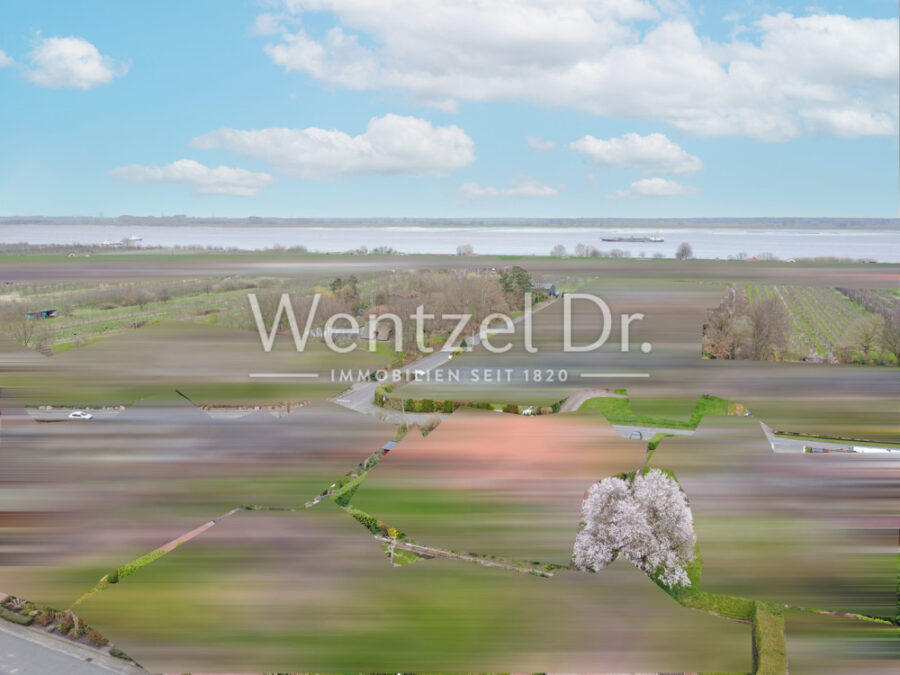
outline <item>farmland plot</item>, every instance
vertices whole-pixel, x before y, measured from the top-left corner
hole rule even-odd
[[[749,306],[770,298],[776,298],[783,306],[789,318],[790,327],[789,338],[789,349],[792,353],[785,355],[793,359],[837,361],[835,354],[839,346],[847,340],[859,318],[875,317],[834,288],[779,285],[747,285],[744,290],[744,298]]]

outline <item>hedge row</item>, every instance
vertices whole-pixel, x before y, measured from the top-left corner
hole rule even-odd
[[[391,398],[387,395],[393,390],[389,385],[376,387],[375,396],[375,404],[381,406],[413,413],[451,413],[462,406],[477,409],[494,410],[494,405],[489,402],[479,401],[464,401],[425,399],[407,399]],[[549,406],[531,406],[535,415],[550,414],[559,412],[563,401],[558,401]],[[502,407],[503,412],[518,414],[521,410],[518,404],[507,404]]]
[[[32,623],[34,617],[17,613],[7,609],[4,607],[0,607],[0,617],[8,621],[21,625],[28,625]]]

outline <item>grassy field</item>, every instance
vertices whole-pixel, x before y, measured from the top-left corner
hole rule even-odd
[[[734,284],[785,291],[809,320],[808,340],[819,339],[812,307],[843,307],[831,334],[861,313],[833,287],[875,288],[892,297],[897,267],[878,265],[576,260],[525,257],[515,261],[545,280],[593,280],[584,290],[604,297],[616,312],[642,312],[646,318],[632,326],[633,343],[652,342],[652,352],[620,352],[618,319],[610,345],[593,353],[561,352],[561,301],[535,315],[536,355],[525,354],[520,334],[508,354],[468,353],[450,362],[461,371],[461,383],[417,382],[394,390],[392,396],[515,403],[551,402],[590,387],[616,389],[629,398],[592,398],[579,413],[534,418],[460,409],[425,437],[413,429],[357,485],[351,505],[400,529],[421,545],[566,565],[571,553],[584,491],[594,480],[643,467],[648,443],[621,438],[609,422],[698,429],[693,437],[667,438],[653,452],[651,465],[673,470],[690,501],[703,561],[703,578],[694,601],[747,620],[760,609],[759,645],[778,632],[778,618],[741,599],[886,616],[896,612],[896,467],[883,458],[772,454],[756,420],[730,415],[727,401],[740,402],[779,431],[896,440],[898,383],[894,369],[847,365],[702,360],[697,342],[706,311]],[[300,508],[397,435],[396,427],[321,400],[346,388],[341,382],[253,382],[249,372],[379,368],[395,358],[391,348],[336,356],[317,344],[302,355],[280,339],[267,355],[241,313],[248,288],[203,288],[233,279],[299,291],[356,273],[365,293],[397,269],[495,266],[500,258],[322,256],[280,253],[147,255],[70,259],[23,255],[4,261],[5,293],[19,292],[63,307],[50,357],[7,344],[0,352],[2,364],[3,532],[9,546],[0,570],[0,590],[64,608],[107,574],[243,503]],[[429,560],[392,569],[378,542],[346,513],[326,503],[296,512],[241,511],[79,605],[84,618],[151,670],[170,672],[190,670],[442,672],[478,669],[487,672],[693,671],[748,672],[752,666],[752,627],[680,606],[623,559],[598,574],[560,572],[550,580],[446,560]],[[884,629],[791,610],[785,616],[791,672],[848,672],[848,662],[890,670],[896,627]],[[40,424],[8,415],[10,404],[131,405],[117,417],[85,423]],[[278,419],[261,410],[239,420],[212,420],[173,393],[177,388],[199,404],[230,405],[295,402],[291,415]],[[101,308],[100,290],[127,291],[132,285],[159,288],[184,282],[186,291],[140,304]],[[487,386],[466,379],[477,368],[514,369],[519,377]],[[525,382],[520,372],[535,366],[570,372],[566,382]],[[596,316],[576,315],[575,339],[588,342],[598,331]],[[648,372],[650,378],[589,380],[578,375],[593,372]],[[151,394],[167,396],[154,408]]]
[[[632,409],[631,402],[628,398],[607,397],[599,397],[590,399],[580,406],[579,411],[597,411],[604,415],[610,423],[616,424],[684,429],[695,429],[705,415],[718,415],[723,416],[729,414],[730,405],[728,401],[715,397],[704,395],[697,402],[688,420],[634,414]],[[642,400],[642,405],[646,407],[653,407],[656,402],[649,400]]]

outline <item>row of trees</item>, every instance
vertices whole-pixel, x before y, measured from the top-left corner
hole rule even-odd
[[[327,287],[316,287],[291,295],[291,304],[299,326],[304,326],[312,309],[313,295],[318,292],[319,302],[311,324],[313,329],[323,328],[330,316],[341,313],[360,318],[360,324],[369,319],[370,309],[376,315],[391,313],[398,315],[401,321],[403,351],[413,351],[416,345],[416,323],[411,317],[420,305],[425,307],[425,313],[435,315],[435,319],[426,321],[426,342],[444,334],[456,327],[456,320],[442,320],[441,315],[470,314],[469,331],[474,332],[486,316],[495,312],[509,313],[523,309],[524,294],[532,289],[532,276],[523,268],[515,266],[498,273],[463,269],[400,271],[379,275],[360,282],[355,276],[334,279]],[[267,322],[275,315],[284,288],[272,288],[256,294],[262,314]],[[247,310],[244,328],[257,329],[252,315]],[[282,317],[281,328],[287,329],[287,317]],[[393,326],[392,322],[386,321],[382,324]]]
[[[703,327],[702,351],[705,356],[718,359],[776,360],[797,358],[806,359],[817,358],[816,355],[793,354],[791,346],[791,322],[783,302],[774,296],[758,299],[750,304],[732,288],[729,295],[715,308],[709,312]],[[836,362],[846,363],[884,362],[886,353],[896,360],[900,351],[900,316],[893,312],[885,319],[879,315],[861,316],[846,331],[829,356]]]

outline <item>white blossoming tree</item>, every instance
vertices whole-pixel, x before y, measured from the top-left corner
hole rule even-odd
[[[574,546],[573,561],[577,568],[596,572],[606,567],[620,554],[644,572],[668,588],[691,584],[686,569],[695,556],[696,537],[693,528],[692,516],[686,497],[676,481],[656,468],[628,480],[616,477],[606,478],[590,486],[582,507],[582,521]]]

